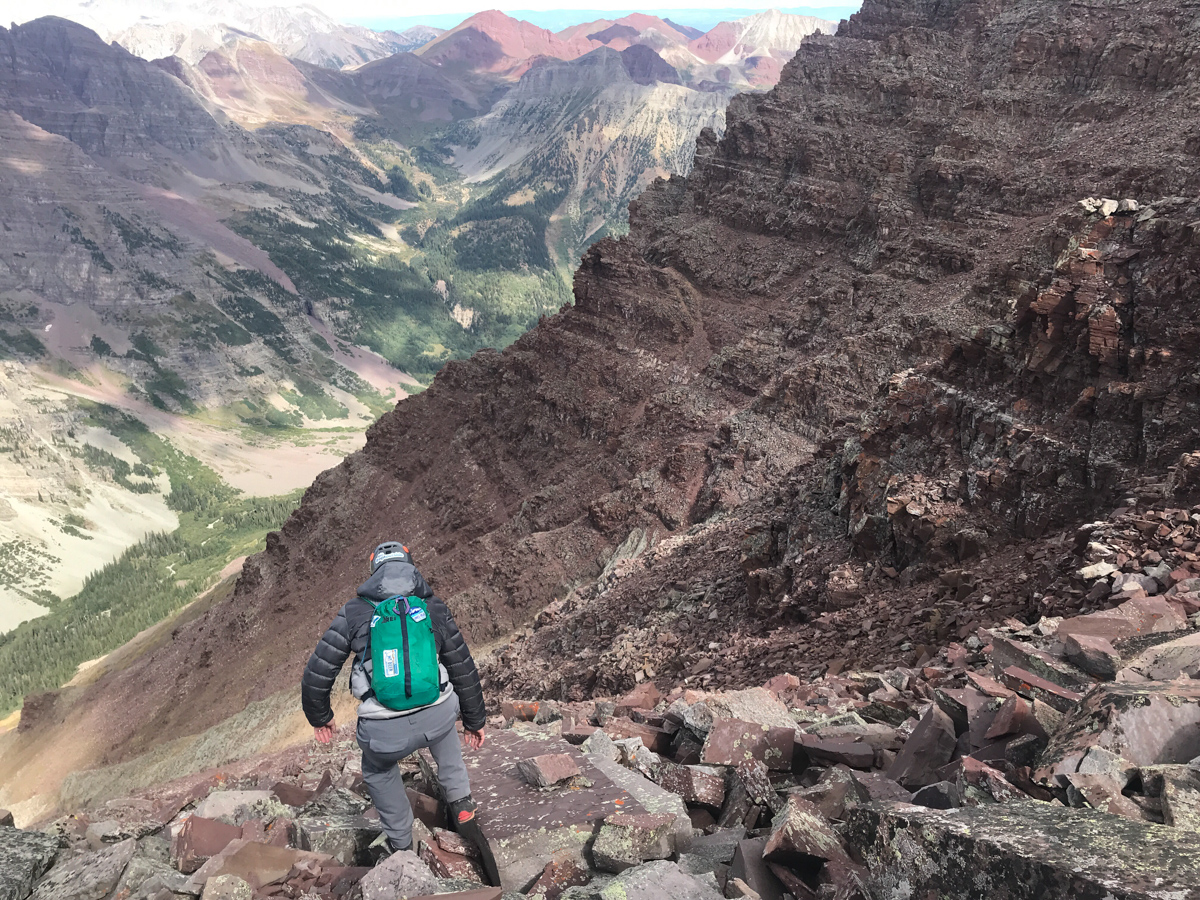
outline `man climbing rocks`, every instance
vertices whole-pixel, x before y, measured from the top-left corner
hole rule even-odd
[[[461,711],[467,746],[477,750],[484,744],[485,707],[479,675],[469,650],[449,609],[433,592],[413,564],[407,548],[396,542],[385,542],[371,553],[371,576],[358,587],[357,596],[342,607],[310,657],[302,679],[302,707],[319,743],[330,743],[335,723],[329,699],[336,677],[350,654],[354,654],[350,682],[351,693],[359,700],[357,738],[363,757],[363,777],[392,851],[412,849],[413,816],[397,762],[426,746],[437,763],[439,781],[459,832],[481,846],[486,862],[491,856],[474,819],[475,810],[456,726]]]

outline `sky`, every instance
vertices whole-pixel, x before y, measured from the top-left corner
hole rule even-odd
[[[479,0],[445,0],[435,3],[427,0],[331,0],[307,0],[337,18],[365,19],[370,18],[417,18],[440,14],[472,13],[491,8],[507,9],[498,3],[491,7],[480,4]],[[583,10],[615,10],[630,12],[628,0],[585,0],[573,3],[562,0],[520,0],[520,10],[528,11]],[[696,10],[740,7],[759,10],[769,8],[769,5],[729,3],[729,0],[654,0],[653,5],[656,10]],[[809,8],[831,7],[856,9],[860,3],[837,3],[832,0],[810,0]],[[280,0],[270,5],[300,5],[290,0]]]

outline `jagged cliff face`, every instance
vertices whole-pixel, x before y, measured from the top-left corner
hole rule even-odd
[[[895,652],[890,632],[854,606],[876,589],[902,609],[949,563],[1003,557],[1049,529],[1071,527],[1132,480],[1162,476],[1178,451],[1195,447],[1194,389],[1183,361],[1191,350],[1196,275],[1186,208],[1161,199],[1196,193],[1193,57],[1200,38],[1182,6],[1116,0],[1084,8],[1069,3],[870,1],[839,35],[806,42],[772,93],[733,100],[724,140],[702,139],[692,176],[655,184],[632,208],[630,236],[593,247],[575,277],[576,306],[548,319],[506,351],[448,364],[431,388],[373,426],[365,449],[317,479],[295,516],[246,567],[234,597],[179,631],[171,644],[91,688],[79,702],[100,711],[124,697],[125,720],[104,735],[112,758],[133,756],[163,736],[196,731],[293,682],[320,628],[360,578],[368,549],[385,537],[401,537],[476,643],[508,632],[559,599],[529,639],[511,646],[493,678],[555,694],[628,684],[646,648],[620,649],[662,602],[668,611],[688,591],[708,603],[687,640],[767,629],[841,607],[863,633],[852,654],[868,660]],[[1156,213],[1086,214],[1077,204],[1085,196],[1133,197]],[[655,637],[657,665],[684,667],[689,653]],[[1005,616],[1033,595],[1014,592],[978,615]],[[619,545],[624,558],[589,587]]]

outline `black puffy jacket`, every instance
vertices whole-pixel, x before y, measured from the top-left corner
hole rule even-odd
[[[358,596],[342,607],[310,657],[302,677],[302,708],[311,726],[320,727],[333,720],[330,695],[339,672],[352,652],[358,660],[367,658],[371,618],[374,614],[374,604],[394,596],[416,596],[426,601],[437,643],[440,662],[446,669],[459,700],[464,728],[477,731],[484,726],[486,715],[480,678],[471,654],[449,609],[434,593],[411,563],[394,561],[383,563],[375,573],[358,588]]]

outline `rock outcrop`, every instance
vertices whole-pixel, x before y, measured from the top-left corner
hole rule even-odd
[[[1063,677],[1080,675],[1057,652],[1051,620],[1039,630],[1006,626],[979,631],[977,653],[953,644],[919,666],[844,672],[806,681],[782,672],[759,688],[731,691],[635,689],[623,696],[576,703],[506,701],[489,723],[483,748],[466,753],[481,828],[502,883],[485,889],[478,845],[450,830],[432,759],[423,751],[399,763],[415,810],[414,849],[386,856],[377,818],[368,805],[351,730],[344,726],[333,743],[266,754],[51,821],[42,835],[0,825],[0,876],[14,879],[16,900],[109,895],[163,897],[160,888],[205,897],[313,897],[336,900],[357,889],[366,900],[458,890],[558,900],[642,897],[904,897],[914,890],[967,900],[985,892],[1008,900],[1197,897],[1200,857],[1193,838],[1200,815],[1200,760],[1195,755],[1200,690],[1185,682],[1096,685],[1069,710],[1047,710],[1035,679],[996,681],[1016,653],[1054,663]],[[789,750],[695,765],[698,746],[768,733]],[[639,726],[661,736],[652,752],[634,732]],[[571,740],[582,721],[594,729],[579,748]],[[1190,621],[1168,634],[1197,632]]]

